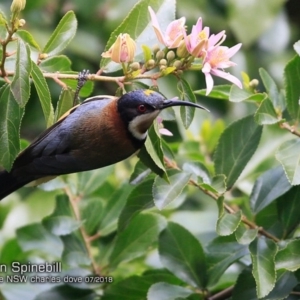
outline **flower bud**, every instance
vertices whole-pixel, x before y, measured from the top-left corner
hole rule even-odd
[[[249,87],[253,88],[254,89],[259,85],[259,81],[256,79],[252,79],[249,83]]]
[[[156,53],[156,56],[157,60],[160,60],[164,58],[165,56],[165,55],[164,51],[160,50]]]
[[[18,23],[19,27],[23,27],[26,23],[27,22],[23,19],[20,19]]]
[[[150,69],[153,68],[155,65],[155,61],[153,59],[149,59],[151,60],[148,60],[146,64],[148,66],[146,67]]]
[[[176,51],[177,56],[181,58],[185,58],[189,56],[190,55],[188,51],[184,40],[182,40],[179,45],[179,46]]]
[[[12,5],[11,3],[11,8],[10,8],[12,13],[17,14],[22,10],[24,9],[26,4],[26,0],[13,0]]]
[[[42,60],[48,58],[48,54],[46,53],[42,53],[39,55],[39,59]]]
[[[121,63],[134,61],[133,60],[135,55],[136,45],[134,41],[130,36],[131,35],[124,33],[126,34],[120,34],[115,42],[108,51],[102,53],[102,57],[107,58],[111,58],[111,60],[117,63]]]
[[[170,61],[174,60],[175,56],[175,55],[174,51],[169,51],[166,56],[167,60]]]
[[[182,62],[178,60],[174,61],[173,65],[176,69],[180,69],[182,66]]]
[[[162,59],[159,61],[159,65],[162,66],[166,66],[167,64],[167,60],[166,59]]]
[[[140,64],[137,62],[133,62],[130,66],[133,71],[136,71],[140,69]]]
[[[159,45],[157,44],[153,46],[152,49],[153,53],[156,54],[160,49]]]

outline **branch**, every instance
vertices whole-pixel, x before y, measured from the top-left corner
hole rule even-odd
[[[235,286],[231,286],[227,288],[207,298],[207,300],[219,300],[228,299],[232,294],[234,287]]]
[[[295,126],[292,126],[290,125],[286,122],[283,123],[282,124],[281,122],[280,127],[287,130],[293,134],[299,137],[300,137],[300,132],[295,129]]]
[[[91,243],[92,241],[85,230],[84,226],[82,224],[80,227],[80,231],[83,238],[84,243],[93,268],[93,272],[98,275],[100,275],[99,270],[99,268],[95,261],[93,256],[92,251]],[[77,221],[81,222],[81,218],[80,213],[78,206],[78,204],[81,199],[81,197],[75,196],[68,187],[64,188],[65,192],[68,195],[74,214]]]

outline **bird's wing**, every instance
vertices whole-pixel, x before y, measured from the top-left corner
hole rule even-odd
[[[112,97],[97,97],[89,98],[78,106],[74,107],[64,115],[63,115],[61,119],[46,130],[30,145],[19,154],[14,164],[12,172],[22,174],[35,175],[37,178],[48,175],[57,175],[81,171],[85,168],[78,159],[72,155],[72,150],[77,147],[88,141],[84,140],[78,140],[84,136],[84,128],[82,128],[82,124],[87,124],[88,119],[93,123],[93,117],[101,117],[101,110],[113,99]],[[83,132],[80,136],[79,132]]]

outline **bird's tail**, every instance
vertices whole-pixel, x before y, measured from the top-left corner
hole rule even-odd
[[[11,193],[23,186],[23,185],[27,183],[28,182],[21,182],[14,176],[6,171],[1,171],[0,174],[0,200],[7,196]]]

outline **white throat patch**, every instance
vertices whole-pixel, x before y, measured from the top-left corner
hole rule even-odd
[[[129,123],[128,129],[133,136],[137,139],[140,140],[144,140],[147,136],[147,130],[151,125],[153,121],[158,115],[160,111],[152,111],[154,112],[144,114],[136,117],[131,121]]]

